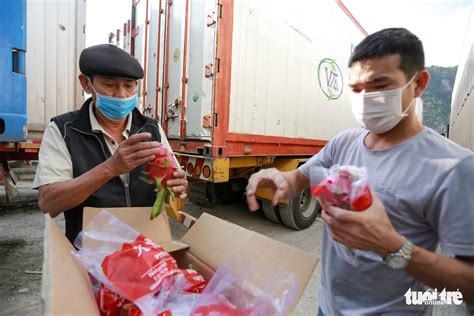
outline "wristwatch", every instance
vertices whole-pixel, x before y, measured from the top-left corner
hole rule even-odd
[[[384,260],[385,263],[390,267],[394,269],[404,269],[408,264],[411,258],[411,257],[413,246],[412,242],[411,242],[407,239],[405,239],[405,241],[401,249],[396,252],[389,254]]]

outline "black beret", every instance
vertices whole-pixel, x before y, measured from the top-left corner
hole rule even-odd
[[[111,77],[118,77],[134,79],[142,79],[144,74],[143,69],[137,60],[133,56],[114,45],[110,44],[101,44],[86,48],[81,53],[79,60],[79,67],[81,72],[87,76],[101,75]]]

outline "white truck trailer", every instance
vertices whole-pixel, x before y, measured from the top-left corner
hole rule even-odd
[[[85,46],[86,0],[67,0],[47,1],[27,0],[27,53],[26,57],[27,91],[28,134],[30,139],[40,139],[51,118],[55,116],[76,109],[81,106],[84,100],[83,92],[78,80],[79,71],[78,62],[79,55]]]
[[[450,122],[448,128],[448,134],[450,139],[459,144],[471,150],[474,150],[474,130],[473,126],[474,118],[474,9],[471,9],[471,13],[461,58],[458,68],[453,89],[451,108]]]
[[[164,1],[136,0],[131,3],[131,18],[120,26],[125,37],[114,39],[138,59],[145,69],[145,77],[140,86],[142,111],[161,122],[175,152],[179,157],[190,179],[205,181],[206,187],[201,193],[221,202],[230,202],[241,197],[249,175],[261,168],[274,167],[284,170],[293,170],[321,149],[327,141],[343,130],[356,126],[351,111],[347,89],[348,73],[347,62],[353,49],[367,33],[340,0],[299,0],[295,1],[271,0],[248,1],[240,0],[170,0]],[[270,193],[262,189],[258,194],[267,218],[296,229],[305,228],[312,224],[319,210],[308,189],[296,198],[284,201],[274,208],[270,206]]]

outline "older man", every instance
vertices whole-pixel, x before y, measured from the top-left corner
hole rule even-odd
[[[167,140],[159,124],[154,120],[144,116],[137,110],[137,80],[143,78],[143,69],[133,56],[113,45],[105,44],[87,48],[81,53],[79,64],[81,73],[79,79],[84,91],[92,95],[82,106],[80,110],[67,113],[53,118],[44,134],[39,155],[39,164],[33,186],[39,188],[39,208],[54,217],[63,212],[65,217],[67,238],[72,242],[82,229],[83,207],[119,207],[152,206],[156,196],[154,187],[140,180],[145,164],[153,159],[160,149],[160,143],[169,148]],[[178,197],[185,199],[187,183],[184,171],[179,170],[174,173],[174,178],[167,182]]]

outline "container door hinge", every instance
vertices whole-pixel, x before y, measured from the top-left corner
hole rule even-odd
[[[218,18],[222,18],[222,11],[223,13],[222,6],[222,2],[223,1],[219,0],[217,6]]]
[[[212,122],[214,127],[217,127],[218,125],[218,113],[213,113],[213,115]]]

